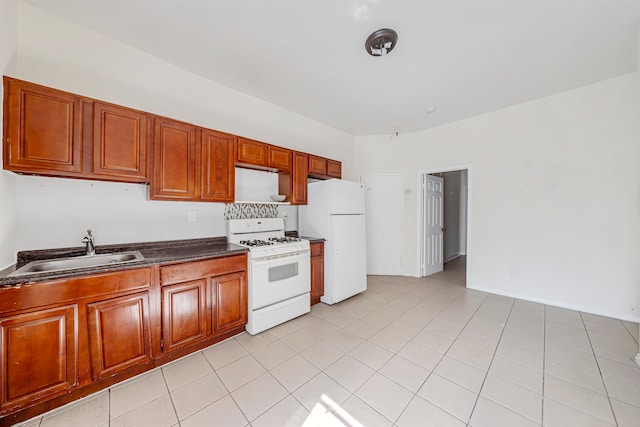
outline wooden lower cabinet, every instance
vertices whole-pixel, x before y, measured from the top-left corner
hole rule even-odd
[[[246,255],[210,260],[190,262],[161,267],[160,273],[162,300],[162,342],[161,349],[165,354],[204,341],[234,329],[241,328],[247,321],[247,292]]]
[[[162,286],[162,351],[168,352],[203,340],[207,337],[206,294],[206,279],[201,279],[172,285]]]
[[[212,278],[211,285],[211,294],[215,299],[215,303],[212,308],[213,330],[214,333],[220,333],[246,324],[248,319],[247,304],[247,293],[246,272],[240,272],[216,277]]]
[[[92,379],[96,380],[114,375],[120,371],[139,364],[148,362],[152,359],[149,311],[149,291],[87,304],[89,335],[89,345],[92,373]]]
[[[231,256],[162,266],[158,266],[32,283],[27,286],[0,287],[0,427],[12,425],[92,393],[243,331],[247,320],[247,255]]]
[[[311,243],[311,284],[310,301],[311,305],[319,303],[321,297],[324,293],[324,257],[323,253],[324,247],[324,242]]]
[[[31,312],[7,316],[0,319],[0,336],[2,340],[0,375],[1,379],[0,400],[0,409],[3,413],[8,408],[19,408],[40,400],[69,392],[78,384],[78,307],[74,304],[59,307],[39,309]]]

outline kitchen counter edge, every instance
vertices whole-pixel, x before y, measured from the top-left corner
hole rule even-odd
[[[220,238],[212,238],[166,241],[97,246],[96,254],[129,251],[138,251],[144,256],[145,260],[121,264],[92,267],[7,277],[17,268],[31,261],[84,255],[84,248],[65,248],[25,251],[19,252],[17,258],[18,262],[14,268],[5,269],[0,275],[0,287],[20,286],[37,282],[69,278],[148,267],[160,264],[170,264],[216,258],[221,258],[240,254],[249,253],[247,248],[227,242],[225,237]]]

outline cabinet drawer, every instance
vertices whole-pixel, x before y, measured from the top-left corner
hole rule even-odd
[[[161,284],[164,285],[192,280],[203,277],[215,276],[235,272],[246,270],[247,266],[246,255],[241,255],[237,256],[227,257],[209,260],[189,262],[161,267],[160,270],[160,276]]]
[[[323,256],[324,243],[320,242],[321,243],[313,243],[310,245],[311,255],[309,256],[314,257],[319,256]]]
[[[16,306],[23,307],[36,307],[54,304],[58,304],[68,301],[137,289],[142,289],[150,287],[150,268],[143,268],[118,272],[88,275],[81,277],[61,279],[34,283],[27,285],[0,289],[0,313],[16,310]]]

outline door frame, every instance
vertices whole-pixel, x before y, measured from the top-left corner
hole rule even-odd
[[[466,164],[464,165],[435,168],[431,168],[418,171],[417,178],[418,197],[417,198],[417,229],[419,233],[417,241],[417,253],[419,254],[416,267],[416,277],[423,277],[424,271],[422,267],[425,254],[423,253],[424,243],[424,212],[423,208],[424,200],[424,196],[422,186],[422,176],[431,174],[467,170],[466,221],[466,253],[467,261],[466,266],[467,274],[466,285],[469,286],[473,277],[471,273],[473,265],[472,260],[473,253],[472,248],[471,229],[472,207],[472,164]]]

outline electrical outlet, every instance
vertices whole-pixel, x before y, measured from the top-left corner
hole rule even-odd
[[[520,276],[520,271],[517,269],[512,269],[510,272],[511,277],[515,278],[519,278]]]
[[[196,222],[197,220],[197,215],[195,211],[189,211],[188,214],[188,222]]]

